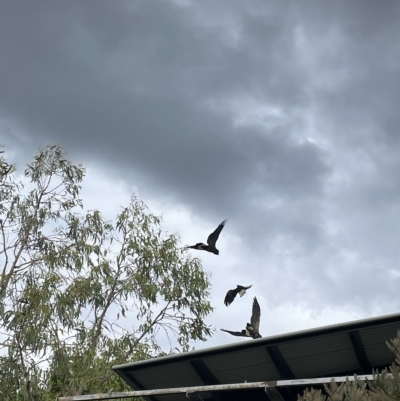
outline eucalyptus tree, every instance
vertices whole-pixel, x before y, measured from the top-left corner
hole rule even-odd
[[[71,163],[62,147],[56,145],[40,150],[26,167],[18,182],[16,166],[7,162],[3,152],[0,156],[0,400],[39,400],[54,399],[54,395],[66,395],[124,389],[124,385],[110,370],[111,365],[153,357],[172,350],[188,351],[190,341],[204,340],[213,333],[205,321],[212,308],[209,301],[210,276],[204,272],[199,259],[191,257],[181,246],[178,234],[168,234],[161,228],[162,218],[152,214],[137,197],[132,196],[128,205],[122,208],[114,221],[106,221],[99,210],[85,210],[81,196],[81,187],[85,174],[84,166]],[[166,351],[160,342],[171,344]]]

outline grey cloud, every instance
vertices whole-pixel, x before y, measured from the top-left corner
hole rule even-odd
[[[0,4],[0,47],[5,55],[0,66],[0,117],[20,124],[37,146],[61,141],[75,160],[96,164],[111,174],[131,181],[140,180],[152,196],[182,202],[195,214],[212,221],[226,218],[235,221],[236,232],[243,240],[242,257],[257,254],[254,269],[283,248],[290,263],[265,278],[265,288],[272,291],[283,274],[287,280],[279,284],[285,291],[293,292],[293,298],[316,307],[335,300],[379,299],[381,287],[391,287],[386,276],[379,277],[379,285],[371,278],[377,265],[397,266],[400,257],[396,251],[399,185],[398,144],[399,57],[398,2],[388,1],[384,7],[374,2],[320,2],[311,7],[295,2],[232,1],[201,1],[182,8],[169,1],[144,0],[123,3],[71,1],[60,3],[38,2],[34,5],[11,2]],[[257,104],[278,108],[283,116],[279,123],[268,125],[268,116],[260,123],[235,124],[236,115],[247,107],[245,99],[251,98]],[[329,281],[331,268],[342,273],[335,286]],[[345,256],[351,251],[359,254],[364,263],[353,262]],[[365,285],[356,291],[352,287],[359,276]],[[340,228],[336,235],[328,230],[333,222]],[[366,162],[357,164],[357,157],[365,158]],[[300,281],[299,291],[292,291]]]
[[[263,40],[255,50],[249,44],[254,31],[259,28],[263,37],[263,26],[251,16],[246,29],[251,29],[250,33],[245,32],[242,46],[236,50],[225,49],[217,40],[213,42],[199,41],[189,27],[182,23],[182,14],[166,3],[153,10],[142,2],[127,18],[120,9],[111,9],[104,3],[94,12],[73,2],[77,23],[68,20],[60,25],[70,27],[70,31],[55,33],[52,41],[40,42],[42,31],[35,19],[30,21],[32,30],[38,32],[38,48],[43,49],[31,58],[33,68],[23,72],[31,75],[28,84],[16,91],[13,83],[18,77],[8,80],[8,96],[2,107],[17,119],[22,116],[36,134],[62,141],[76,152],[95,154],[104,159],[104,163],[129,165],[152,176],[161,176],[161,183],[177,189],[177,196],[206,204],[225,205],[234,201],[231,193],[238,193],[246,189],[246,181],[260,180],[260,187],[270,185],[297,192],[310,191],[317,170],[301,175],[301,171],[310,163],[323,168],[305,146],[286,145],[284,129],[277,134],[283,138],[271,141],[253,128],[234,129],[228,115],[219,116],[199,106],[201,99],[219,92],[219,85],[225,90],[224,97],[231,92],[256,88],[257,77],[268,77],[268,67],[250,61],[255,57],[264,57]],[[118,46],[121,42],[123,50],[140,59],[123,77],[127,88],[121,87],[121,77],[112,77],[114,55],[119,62]],[[178,82],[190,67],[195,67],[189,95],[181,92]],[[79,47],[79,41],[89,45],[87,53],[95,56],[91,64],[86,66],[83,54],[77,60],[75,52]],[[26,43],[21,39],[20,65],[26,65],[24,58]],[[216,58],[216,73],[202,72],[201,66],[212,66]],[[130,83],[130,74],[134,82],[136,70],[141,78],[137,88]],[[59,10],[45,8],[45,12],[59,18]],[[160,25],[164,35],[155,33]],[[141,85],[146,87],[147,93],[141,93]],[[76,24],[84,24],[84,29],[77,29]],[[283,87],[282,100],[288,95]],[[280,85],[276,81],[268,90]],[[194,88],[198,73],[199,79],[198,86]],[[278,58],[275,51],[271,60]],[[201,60],[199,68],[196,56]],[[34,17],[40,11],[34,10]],[[259,166],[252,166],[255,160]],[[193,97],[191,104],[188,95]]]

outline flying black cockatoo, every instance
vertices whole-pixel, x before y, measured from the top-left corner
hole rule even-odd
[[[219,255],[219,251],[216,247],[216,243],[222,230],[225,225],[227,221],[228,220],[223,220],[215,230],[214,232],[209,235],[207,241],[207,245],[202,243],[198,243],[192,246],[186,246],[185,249],[191,248],[192,249],[203,250]]]
[[[252,309],[252,314],[250,322],[246,324],[246,329],[239,331],[231,331],[223,329],[220,330],[230,334],[236,336],[250,337],[254,339],[260,338],[262,337],[259,332],[259,327],[261,311],[256,297],[254,297]]]
[[[229,306],[234,300],[238,292],[241,298],[246,292],[246,290],[252,287],[252,285],[245,287],[246,286],[237,285],[237,288],[228,291],[225,297],[224,304],[227,306]]]

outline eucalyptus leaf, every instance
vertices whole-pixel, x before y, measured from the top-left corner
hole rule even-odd
[[[7,250],[8,263],[1,259],[3,273],[0,280],[0,328],[7,346],[5,355],[0,358],[0,389],[5,394],[18,394],[17,400],[53,400],[58,396],[103,392],[110,388],[119,391],[127,390],[127,385],[110,370],[112,365],[153,357],[173,351],[161,349],[160,344],[177,335],[176,344],[171,344],[171,349],[178,347],[183,352],[190,349],[189,341],[203,341],[213,333],[204,320],[213,311],[210,302],[210,275],[204,272],[198,258],[192,258],[182,251],[178,234],[164,233],[161,217],[153,215],[143,203],[133,194],[128,205],[122,208],[113,221],[106,221],[100,210],[85,210],[81,194],[81,185],[86,172],[83,166],[72,164],[62,146],[52,145],[40,150],[26,168],[24,183],[17,182],[14,174],[16,167],[6,162],[6,153],[0,155],[0,223],[1,237],[6,239],[2,247]]]

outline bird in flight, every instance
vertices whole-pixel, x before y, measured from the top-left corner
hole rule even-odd
[[[259,332],[259,327],[261,311],[256,297],[254,297],[252,309],[252,314],[250,322],[246,324],[246,329],[239,331],[231,331],[223,329],[220,330],[230,334],[236,336],[250,337],[254,339],[260,338],[262,337]]]
[[[206,251],[219,255],[219,251],[216,247],[216,243],[222,230],[225,225],[227,221],[228,220],[223,220],[219,225],[208,237],[207,241],[207,245],[202,243],[196,243],[195,245],[191,246],[186,246],[185,249],[191,248],[192,249],[202,250]]]
[[[237,287],[236,289],[232,289],[228,291],[225,297],[224,304],[227,306],[229,306],[234,300],[237,294],[239,293],[240,297],[241,297],[247,292],[245,291],[252,287],[252,285],[246,287],[246,286],[237,285]]]

